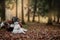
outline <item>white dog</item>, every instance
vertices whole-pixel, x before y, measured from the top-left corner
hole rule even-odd
[[[12,32],[13,33],[24,33],[24,35],[26,30],[27,32],[27,29],[21,28],[18,22],[14,22],[14,25],[11,25],[15,27],[14,28]]]

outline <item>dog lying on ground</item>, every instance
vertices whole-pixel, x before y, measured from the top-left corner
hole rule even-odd
[[[18,22],[11,23],[11,21],[9,22],[1,22],[0,26],[1,24],[1,28],[3,28],[7,30],[8,32],[17,33],[24,33],[24,35],[26,30],[27,32],[27,29],[22,28],[22,25]]]
[[[12,32],[13,33],[24,33],[24,35],[26,30],[27,32],[27,29],[22,28],[19,24],[19,22],[14,22],[14,28]]]

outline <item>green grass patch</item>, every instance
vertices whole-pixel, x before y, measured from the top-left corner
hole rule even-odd
[[[24,28],[28,29],[28,26],[27,25],[23,25],[23,29]]]

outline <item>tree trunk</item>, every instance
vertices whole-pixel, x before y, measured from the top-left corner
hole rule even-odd
[[[35,16],[37,5],[37,0],[35,0],[34,9],[33,20],[31,21],[35,22]]]
[[[57,23],[59,23],[60,14],[60,10],[58,10],[57,19]]]
[[[51,25],[52,25],[52,20],[51,16],[52,8],[52,0],[47,1],[49,2],[49,10],[48,19],[48,23],[46,24]]]
[[[2,13],[1,18],[4,22],[5,18],[5,0],[2,0],[1,4],[2,6]]]
[[[53,22],[55,22],[55,16],[54,14],[54,18]]]
[[[30,14],[30,9],[28,7],[28,22],[30,22],[30,17],[29,12]]]
[[[55,18],[56,14],[56,9],[54,9],[54,19],[53,21],[55,24],[56,20],[56,16]]]
[[[59,16],[57,19],[57,23],[59,23]]]
[[[48,16],[48,21],[47,25],[52,25],[52,18],[50,13]]]
[[[16,17],[18,17],[18,0],[16,0]]]
[[[52,18],[50,17],[48,17],[48,23],[46,24],[51,25],[52,25]]]
[[[57,17],[57,23],[59,23],[60,13],[60,1],[58,0],[57,0],[58,4],[57,2],[57,12],[58,10]]]
[[[29,16],[30,12],[29,5],[29,0],[28,1],[28,22],[30,22],[30,14]]]
[[[24,16],[23,5],[23,0],[22,0],[21,5],[22,3],[22,24],[25,24],[24,20]]]
[[[38,24],[40,21],[40,15],[38,13]]]

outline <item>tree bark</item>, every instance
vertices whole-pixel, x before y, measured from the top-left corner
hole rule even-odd
[[[51,25],[52,25],[52,18],[50,12],[48,15],[48,23],[46,24]]]
[[[28,7],[28,22],[30,22],[30,17],[29,12],[30,14],[30,9]]]
[[[57,3],[57,12],[58,10],[57,17],[57,23],[59,23],[60,13],[60,1],[58,0],[57,1],[56,5]]]
[[[30,22],[30,14],[29,16],[30,12],[29,5],[29,0],[28,1],[28,22]]]
[[[23,0],[22,0],[21,5],[22,3],[22,24],[25,24],[24,20],[24,16],[23,5]]]
[[[38,24],[40,21],[40,15],[38,13]]]
[[[1,2],[2,8],[2,13],[1,18],[4,22],[5,18],[5,0],[2,0]]]
[[[49,10],[48,19],[48,23],[46,24],[51,25],[52,25],[52,20],[51,16],[52,8],[52,0],[49,0],[48,2],[49,6]]]
[[[57,23],[59,23],[60,14],[60,10],[58,9],[57,19]]]
[[[31,21],[35,22],[35,16],[37,5],[37,0],[35,0],[34,9],[33,20]]]
[[[16,0],[16,17],[18,17],[18,0]]]

